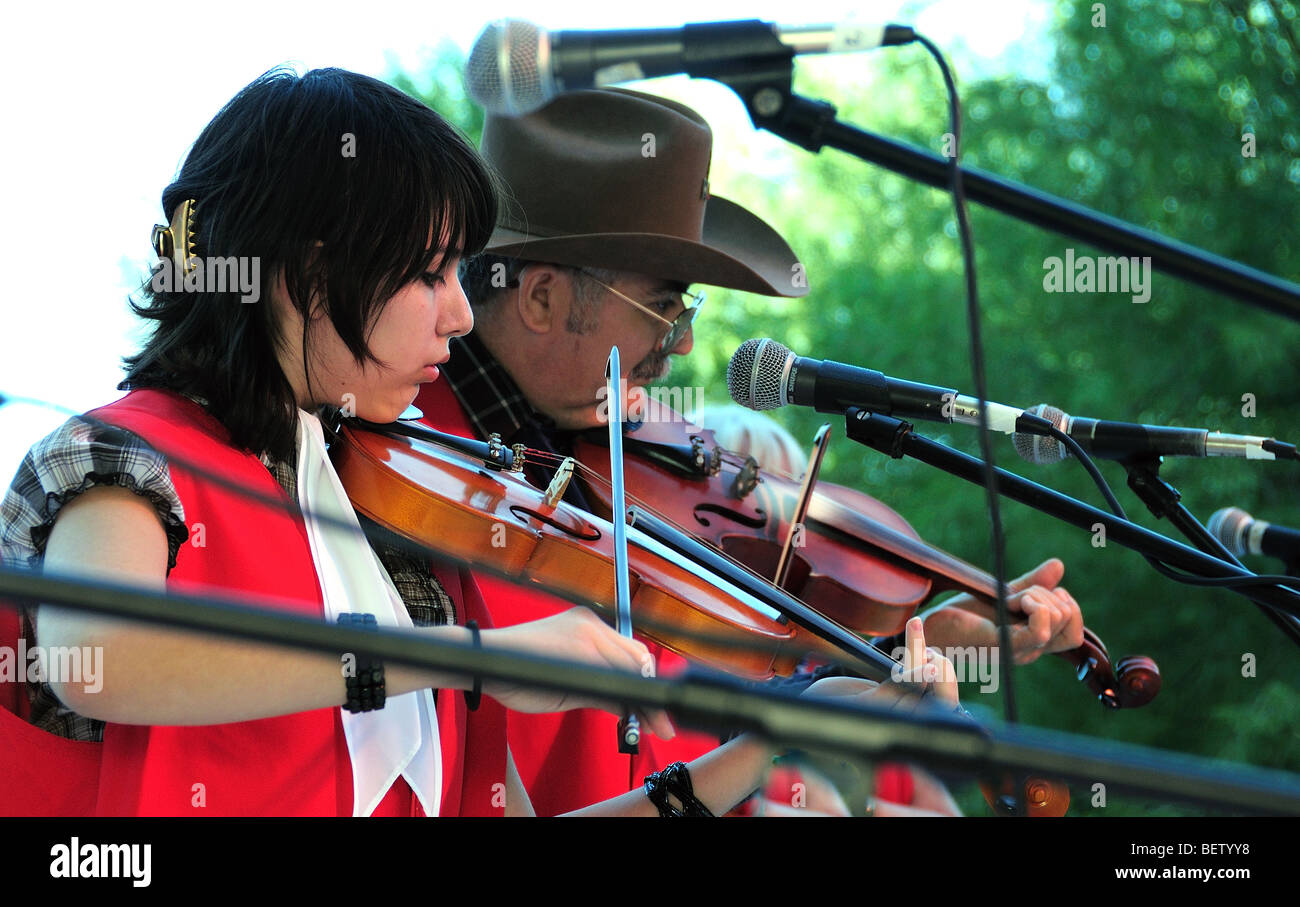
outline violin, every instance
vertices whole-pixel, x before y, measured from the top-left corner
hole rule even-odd
[[[356,511],[384,528],[474,566],[580,603],[612,611],[615,604],[612,526],[606,521],[563,502],[563,481],[541,492],[515,471],[515,458],[526,452],[506,450],[499,442],[477,442],[408,423],[380,426],[353,420],[341,427],[330,450],[335,469]],[[646,513],[628,531],[631,606],[638,632],[689,659],[755,680],[790,675],[809,653],[846,662],[876,681],[889,678],[897,662],[788,595],[707,549],[703,544]]]
[[[781,587],[845,627],[863,635],[888,636],[899,633],[917,608],[940,593],[959,590],[991,604],[996,598],[996,580],[986,572],[924,542],[902,516],[877,499],[854,489],[819,481],[808,500],[803,518],[798,520],[801,484],[792,478],[761,470],[755,461],[724,450],[709,430],[698,430],[680,417],[640,422],[625,434],[625,480],[629,499],[651,501],[660,512],[722,552],[769,579],[776,575],[784,547],[789,555]],[[1057,654],[1072,664],[1078,677],[1107,709],[1134,708],[1150,702],[1160,691],[1161,679],[1157,664],[1148,656],[1127,656],[1113,664],[1101,638],[1085,626],[1082,646]],[[578,437],[573,453],[597,479],[583,484],[590,504],[604,517],[610,514],[608,443],[595,433]],[[785,545],[794,533],[799,533],[792,551]]]

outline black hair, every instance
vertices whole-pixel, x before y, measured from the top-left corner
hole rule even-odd
[[[479,255],[462,259],[460,271],[460,281],[463,289],[472,306],[478,308],[492,302],[499,291],[515,286],[524,267],[533,262],[486,252]]]
[[[460,255],[474,255],[487,243],[497,216],[497,180],[467,139],[427,106],[377,79],[339,69],[316,69],[301,76],[279,67],[254,80],[221,109],[197,139],[176,179],[162,193],[167,220],[185,199],[195,199],[196,256],[258,261],[260,273],[259,302],[241,302],[239,292],[185,291],[176,287],[142,287],[143,304],[131,303],[135,313],[155,323],[142,351],[124,360],[127,375],[120,388],[159,387],[201,398],[211,413],[226,426],[236,447],[286,460],[294,448],[296,401],[275,353],[283,339],[271,303],[271,290],[282,273],[291,303],[304,318],[304,360],[313,295],[358,363],[377,361],[367,345],[367,331],[384,306],[406,283]]]

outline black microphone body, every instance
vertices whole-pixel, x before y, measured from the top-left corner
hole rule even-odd
[[[713,77],[741,71],[762,59],[790,60],[795,50],[781,42],[772,24],[756,20],[698,23],[672,28],[601,30],[568,30],[552,32],[550,54],[557,86],[561,92],[593,87],[603,82],[602,73],[617,73],[616,67],[636,67],[634,78],[651,78],[682,73],[695,77]]]
[[[1053,405],[1040,404],[1025,411],[1045,419],[1077,442],[1084,451],[1098,458],[1122,461],[1137,458],[1163,456],[1209,457],[1234,457],[1269,460],[1294,457],[1294,446],[1271,438],[1223,433],[1200,428],[1171,427],[1100,420],[1071,416]],[[1054,438],[1019,431],[1013,439],[1020,456],[1032,463],[1048,463],[1060,461],[1069,456],[1069,449]]]
[[[878,371],[831,361],[795,356],[790,368],[786,402],[815,408],[818,412],[840,414],[855,406],[879,413],[935,421],[951,421],[951,412],[958,395],[956,390],[889,377]]]
[[[517,116],[534,112],[562,93],[616,83],[683,73],[698,78],[722,78],[762,72],[765,68],[789,64],[794,55],[864,51],[881,46],[908,43],[916,38],[910,27],[894,25],[876,26],[850,24],[785,27],[759,20],[695,23],[672,28],[547,31],[525,20],[505,19],[490,23],[475,42],[467,62],[466,82],[470,97],[491,113]]]
[[[841,414],[854,407],[877,413],[910,419],[980,425],[980,406],[978,400],[958,393],[954,389],[889,377],[877,371],[832,361],[802,358],[772,339],[751,339],[742,344],[733,355],[727,370],[727,386],[732,399],[749,409],[766,410],[790,404],[810,406],[820,412]],[[1021,422],[1023,410],[987,401],[983,409],[992,430],[1008,433],[1027,426]]]
[[[1106,459],[1122,459],[1138,454],[1201,457],[1207,456],[1206,447],[1209,431],[1205,429],[1154,426],[1136,423],[1114,422],[1072,416],[1067,434],[1094,456]]]

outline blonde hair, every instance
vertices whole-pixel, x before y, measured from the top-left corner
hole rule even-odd
[[[695,415],[695,423],[713,432],[721,446],[743,456],[752,456],[761,468],[798,477],[807,467],[807,453],[795,438],[775,420],[765,414],[734,405],[702,407]]]

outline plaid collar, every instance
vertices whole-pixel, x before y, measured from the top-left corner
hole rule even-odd
[[[506,443],[513,443],[521,431],[533,427],[545,436],[552,437],[557,433],[554,422],[531,407],[516,382],[478,339],[473,334],[450,339],[450,359],[441,366],[442,376],[462,406],[480,439],[497,432]]]
[[[478,437],[484,439],[496,432],[508,446],[521,442],[527,447],[562,456],[571,456],[577,431],[559,429],[553,420],[533,409],[514,380],[478,339],[471,334],[450,339],[450,359],[440,367],[442,376],[465,411]],[[542,489],[551,478],[553,467],[531,462],[525,466],[525,474],[534,485]],[[583,511],[591,512],[591,507],[578,482],[570,482],[563,499]]]

